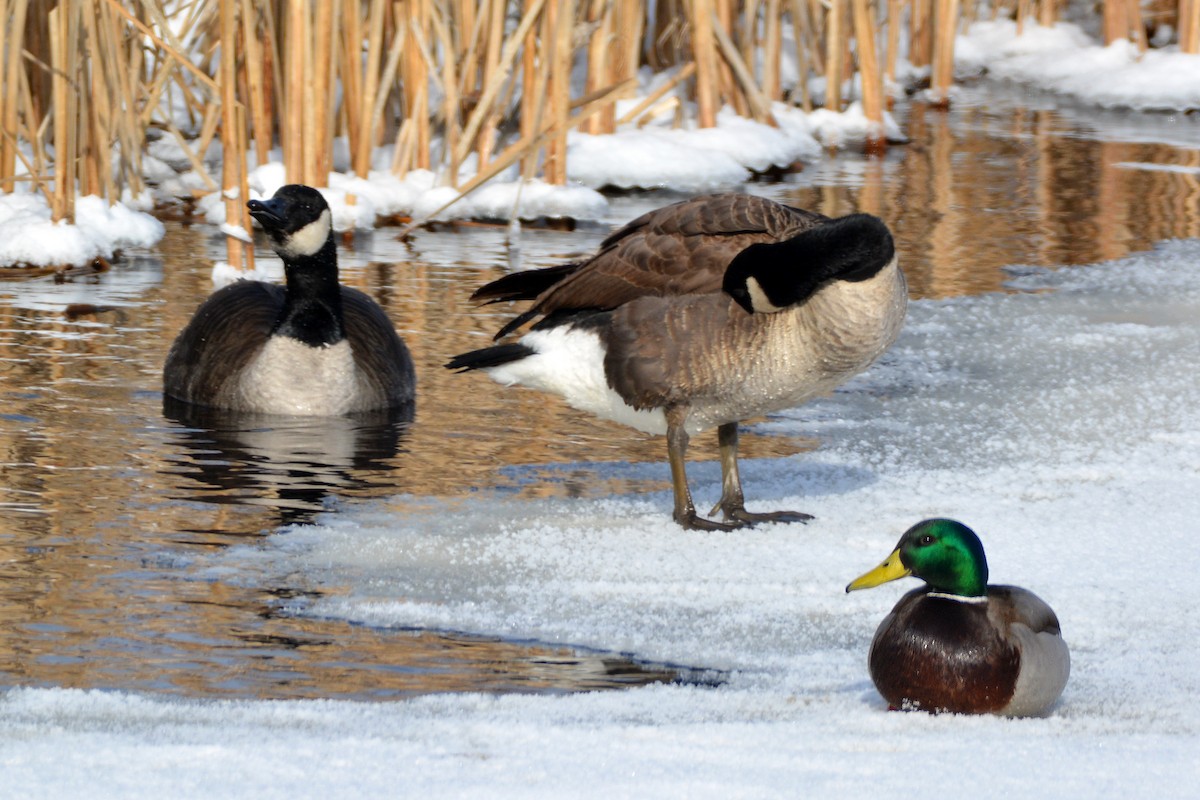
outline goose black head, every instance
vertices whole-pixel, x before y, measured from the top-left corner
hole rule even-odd
[[[730,264],[724,275],[723,288],[748,313],[776,312],[806,300],[822,284],[829,280],[862,281],[872,277],[894,260],[895,250],[893,238],[885,223],[875,216],[859,213],[832,220],[805,231],[785,241],[753,244],[739,253]]]
[[[330,239],[332,229],[330,208],[320,192],[308,185],[290,184],[280,187],[270,200],[250,200],[247,204],[250,214],[270,236],[275,250],[284,260],[317,255]]]

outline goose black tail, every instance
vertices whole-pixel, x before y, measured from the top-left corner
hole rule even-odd
[[[461,372],[495,367],[514,362],[534,354],[535,350],[527,345],[516,343],[492,346],[457,355],[445,364],[445,368]]]
[[[471,300],[492,303],[506,301],[531,300],[578,269],[580,264],[570,263],[552,267],[522,271],[508,274],[481,287],[471,295]]]

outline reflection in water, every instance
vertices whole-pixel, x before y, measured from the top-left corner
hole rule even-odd
[[[0,683],[120,688],[211,696],[395,697],[422,691],[557,691],[618,685],[680,674],[676,668],[640,665],[608,654],[442,633],[390,631],[287,615],[288,599],[345,587],[314,587],[300,574],[281,587],[212,571],[206,553],[244,543],[250,560],[261,533],[308,521],[332,499],[369,499],[381,514],[404,514],[417,502],[452,511],[498,490],[532,498],[657,492],[664,520],[671,511],[663,440],[572,411],[553,398],[530,391],[500,391],[483,376],[453,375],[440,367],[449,355],[482,346],[513,311],[503,305],[476,308],[466,299],[476,287],[513,269],[551,266],[595,248],[608,226],[583,227],[573,232],[526,229],[513,244],[502,227],[416,232],[402,243],[388,230],[359,235],[341,247],[342,280],[378,299],[410,346],[418,371],[418,405],[411,420],[230,420],[162,407],[161,368],[169,344],[211,288],[211,262],[224,256],[215,231],[170,221],[167,238],[153,255],[131,256],[107,273],[56,284],[48,278],[0,283]],[[892,228],[914,298],[1004,290],[1005,265],[1057,266],[1117,258],[1164,238],[1200,236],[1200,117],[1104,113],[1045,105],[1029,95],[967,89],[948,113],[915,105],[899,113],[913,143],[873,159],[849,153],[824,157],[778,184],[757,183],[750,189],[833,216],[864,209],[881,215]],[[742,439],[744,459],[797,458],[797,472],[818,443],[755,434],[752,426]],[[677,198],[675,194],[645,193],[612,198],[610,226]],[[719,471],[710,463],[697,470],[698,503],[717,498]],[[696,460],[716,459],[713,436],[695,439]]]
[[[196,499],[218,503],[244,503],[279,509],[281,524],[311,523],[313,513],[324,510],[326,498],[356,489],[385,488],[391,485],[389,471],[403,466],[395,460],[414,414],[412,405],[344,417],[302,417],[251,415],[197,407],[164,397],[164,416],[184,426],[177,430],[177,451],[166,470],[190,478],[194,482],[179,499]]]

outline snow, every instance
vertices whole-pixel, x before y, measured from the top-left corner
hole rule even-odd
[[[831,397],[757,423],[763,433],[819,435],[821,449],[791,458],[747,460],[741,470],[751,509],[789,508],[815,513],[809,525],[771,525],[730,534],[685,532],[670,522],[670,492],[545,501],[480,492],[466,499],[399,498],[385,505],[347,504],[312,525],[280,529],[256,544],[212,555],[200,574],[261,585],[302,576],[325,592],[318,601],[292,600],[281,611],[391,628],[450,630],[621,652],[681,666],[720,685],[658,685],[617,692],[545,695],[440,694],[399,702],[211,700],[48,688],[11,688],[0,692],[0,795],[15,797],[574,797],[861,797],[935,795],[1068,798],[1193,797],[1200,726],[1200,639],[1188,633],[1199,595],[1192,566],[1200,500],[1200,241],[1187,239],[1113,263],[1048,271],[1015,268],[1010,293],[914,303],[900,340],[878,365]],[[866,676],[866,651],[875,626],[912,581],[845,596],[845,582],[880,562],[907,526],[931,515],[958,517],[977,530],[987,549],[993,581],[1027,586],[1056,608],[1072,651],[1073,672],[1061,702],[1047,718],[1030,720],[889,713]],[[764,164],[782,164],[863,134],[861,111],[781,113],[778,130],[724,115],[717,131],[674,131],[657,121],[603,140],[572,133],[570,188],[520,183],[511,172],[448,209],[446,216],[604,216],[603,186],[659,186],[693,191],[736,184]],[[1200,59],[1166,49],[1134,59],[1127,45],[1099,46],[1065,24],[1017,37],[1011,23],[977,23],[959,42],[959,67],[1096,105],[1175,110],[1200,107]],[[127,246],[153,246],[162,225],[144,212],[80,197],[77,225],[54,225],[40,197],[21,192],[0,197],[0,263],[80,263]],[[433,214],[457,194],[430,171],[393,178],[380,158],[367,180],[334,172],[327,190],[339,230],[373,226],[388,216]],[[698,507],[717,499],[720,469],[710,461],[688,467]],[[666,480],[664,462],[587,466],[594,474]],[[196,185],[164,140],[152,162],[177,188]],[[275,160],[251,174],[251,196],[266,196],[285,181]],[[225,225],[218,193],[201,208],[213,225]],[[81,287],[47,287],[49,305]],[[556,468],[529,464],[531,480]]]
[[[433,695],[391,704],[338,701],[207,701],[64,689],[10,689],[0,696],[0,759],[11,796],[170,797],[779,797],[867,797],[962,792],[991,797],[1190,797],[1200,723],[1200,643],[1183,629],[1198,599],[1191,567],[1200,478],[1200,241],[1186,239],[1113,263],[1053,271],[1016,269],[1010,293],[913,303],[907,327],[886,359],[832,397],[759,423],[765,431],[817,433],[824,444],[815,453],[743,463],[751,508],[798,508],[818,515],[809,525],[776,525],[727,534],[686,532],[669,522],[670,493],[543,501],[480,493],[464,500],[409,498],[382,505],[347,505],[312,525],[280,529],[261,543],[213,556],[200,574],[254,583],[301,574],[328,593],[316,602],[291,601],[282,610],[385,627],[445,629],[599,648],[688,666],[722,685],[658,685],[624,691],[553,696]],[[865,656],[874,627],[911,581],[846,596],[844,584],[883,558],[909,524],[934,514],[961,518],[981,533],[994,581],[1025,585],[1056,608],[1073,655],[1073,673],[1060,704],[1043,720],[889,713],[867,678]],[[717,464],[692,464],[691,478],[701,506],[719,493]],[[595,465],[593,471],[666,479],[666,463]]]
[[[1182,111],[1200,109],[1200,55],[1180,53],[1177,46],[1150,49],[1142,53],[1128,40],[1120,39],[1105,47],[1096,43],[1073,23],[1061,22],[1049,28],[1028,21],[1020,37],[1013,20],[977,21],[955,41],[955,69],[958,77],[977,75],[985,70],[990,78],[1011,81],[1035,87],[1093,105],[1142,111]]]
[[[50,207],[39,193],[0,194],[0,266],[24,265],[41,266],[79,265],[88,263],[98,257],[111,259],[118,250],[128,247],[148,247],[157,243],[165,233],[164,225],[152,216],[121,203],[110,205],[97,196],[80,196],[76,203],[76,224],[69,224],[64,221],[53,222]]]

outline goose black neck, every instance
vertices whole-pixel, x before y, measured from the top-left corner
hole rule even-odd
[[[748,303],[745,286],[752,278],[772,305],[781,308],[803,301],[825,282],[835,280],[858,282],[872,278],[891,262],[895,254],[893,237],[882,220],[868,214],[853,214],[815,227],[785,241],[751,245],[735,257],[724,275],[724,289],[744,306]]]
[[[290,337],[312,347],[331,345],[343,340],[344,333],[341,289],[338,278],[336,246],[331,235],[320,250],[311,255],[291,255],[284,258],[286,289],[284,306],[275,329],[276,334]]]
[[[840,218],[805,232],[791,239],[770,246],[779,249],[776,263],[809,264],[815,280],[820,281],[835,279],[857,282],[873,277],[891,261],[894,255],[894,241],[890,232],[882,221],[872,215],[860,213]]]

